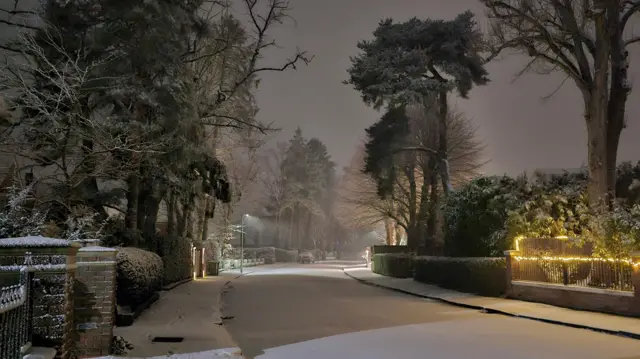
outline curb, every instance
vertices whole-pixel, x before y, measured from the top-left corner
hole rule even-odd
[[[579,329],[584,329],[610,335],[620,336],[636,340],[640,340],[640,334],[624,331],[618,331],[606,329],[585,325],[565,322],[549,319],[539,318],[526,315],[521,315],[475,305],[466,304],[438,297],[420,294],[405,290],[386,286],[374,283],[364,279],[358,278],[348,273],[347,268],[343,268],[343,273],[349,277],[361,283],[368,285],[418,297],[438,301],[449,305],[471,309],[479,310],[489,314],[497,314],[515,318],[519,318],[568,327]]]

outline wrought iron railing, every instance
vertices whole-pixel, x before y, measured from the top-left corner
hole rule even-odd
[[[33,284],[33,272],[29,262],[29,253],[25,257],[25,265],[20,267],[19,283],[17,284],[0,288],[0,358],[5,359],[21,359],[27,353],[31,346],[33,329],[32,325],[33,319],[33,298],[32,294]]]

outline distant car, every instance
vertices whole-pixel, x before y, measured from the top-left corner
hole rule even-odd
[[[315,259],[312,253],[307,251],[300,253],[298,259],[299,263],[314,263],[315,261]]]

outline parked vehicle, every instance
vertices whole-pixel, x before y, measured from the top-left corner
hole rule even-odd
[[[301,263],[314,263],[315,261],[315,259],[312,253],[308,251],[304,251],[306,252],[301,252],[298,257],[298,262]]]

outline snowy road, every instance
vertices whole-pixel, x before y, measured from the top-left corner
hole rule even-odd
[[[582,330],[480,312],[451,306],[365,285],[345,276],[337,264],[292,265],[279,268],[255,268],[256,272],[233,281],[233,288],[224,295],[225,315],[235,317],[225,323],[228,331],[247,358],[272,359],[325,359],[330,358],[353,359],[435,359],[490,358],[537,359],[568,358],[591,359],[640,359],[640,341]]]

